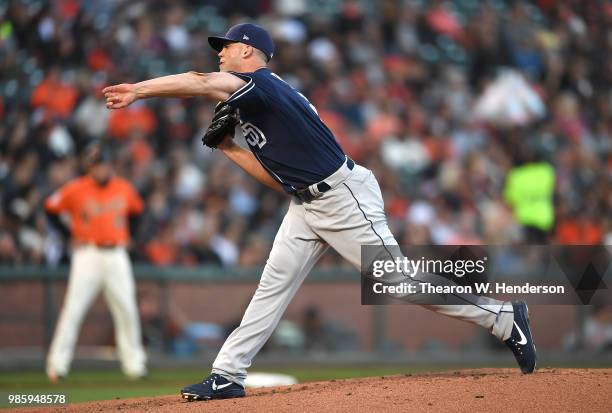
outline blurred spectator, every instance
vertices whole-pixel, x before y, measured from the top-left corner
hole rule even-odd
[[[185,320],[180,319],[180,317],[175,318],[175,314],[162,314],[162,310],[160,307],[160,300],[151,292],[147,291],[143,291],[139,294],[138,301],[138,310],[140,315],[143,343],[148,351],[155,351],[160,352],[170,350],[173,346],[174,340],[179,337]]]
[[[66,119],[72,114],[78,95],[78,91],[68,82],[60,79],[60,71],[58,67],[54,67],[49,70],[47,77],[35,87],[32,93],[31,104],[33,108],[41,108],[45,110],[44,116],[47,118],[55,118]],[[65,73],[68,77],[71,74]]]
[[[150,135],[156,127],[156,121],[155,114],[141,101],[131,106],[125,110],[117,111],[112,111],[108,120],[108,131],[111,136],[120,140],[125,140],[134,134],[141,133],[145,135]]]
[[[198,351],[220,345],[224,337],[222,327],[216,324],[189,320],[178,307],[171,304],[163,312],[160,296],[149,290],[144,290],[140,292],[138,303],[139,313],[141,318],[143,342],[149,351],[162,352],[168,352],[178,356],[191,356]]]
[[[550,164],[543,162],[520,163],[509,171],[504,189],[504,198],[513,207],[515,219],[524,227],[526,242],[538,244],[545,244],[548,240],[548,234],[554,224],[554,212],[553,197],[555,185],[555,170]]]
[[[230,23],[251,19],[269,28],[278,45],[271,69],[308,96],[347,153],[376,174],[385,200],[390,226],[403,243],[511,243],[544,240],[540,232],[549,233],[556,243],[609,243],[612,238],[612,184],[612,31],[609,8],[604,2],[492,2],[301,1],[199,2],[90,1],[30,2],[15,0],[0,9],[0,199],[0,261],[7,263],[55,263],[66,254],[66,246],[48,230],[38,201],[78,173],[77,155],[91,139],[116,139],[117,170],[136,186],[148,201],[143,222],[135,241],[136,258],[158,265],[196,265],[202,261],[234,267],[264,264],[288,199],[263,188],[226,160],[201,146],[200,137],[212,116],[213,104],[199,99],[141,102],[125,110],[109,112],[98,95],[102,86],[119,80],[134,81],[188,70],[217,71],[217,58],[205,42],[207,34],[223,32]],[[506,186],[521,171],[516,168],[516,147],[525,146],[527,155],[539,154],[543,171],[554,171],[554,191],[536,176],[528,184],[540,185],[546,201],[524,217],[522,184]],[[340,262],[340,257],[330,255],[325,263]],[[526,225],[530,229],[529,238],[519,230]],[[512,209],[502,204],[508,194]]]
[[[599,353],[612,351],[612,305],[603,302],[595,304],[591,307],[591,311],[584,324],[582,332],[575,332],[564,338],[564,345],[567,350],[584,350],[590,353]]]
[[[347,326],[339,322],[326,320],[321,314],[320,310],[313,306],[305,308],[301,322],[301,325],[304,337],[304,349],[308,351],[347,351],[359,349],[359,341],[355,332],[350,330]]]

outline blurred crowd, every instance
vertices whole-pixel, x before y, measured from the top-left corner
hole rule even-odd
[[[113,143],[116,172],[130,180],[145,198],[146,208],[131,248],[136,259],[158,265],[191,265],[215,263],[227,266],[263,265],[289,199],[262,187],[219,154],[202,146],[200,138],[211,118],[214,104],[201,99],[150,99],[118,111],[107,111],[100,93],[103,86],[193,70],[201,72],[217,71],[217,57],[207,43],[207,35],[224,33],[230,25],[249,20],[268,28],[278,48],[270,65],[273,71],[307,95],[349,156],[374,171],[381,185],[391,229],[401,244],[499,244],[537,242],[561,244],[612,244],[612,4],[605,1],[451,1],[262,0],[238,1],[16,0],[0,2],[0,263],[54,265],[66,258],[69,243],[50,227],[42,209],[42,200],[65,182],[83,172],[80,152],[91,140],[102,139]],[[488,119],[475,116],[474,106],[506,71],[513,70],[541,104],[537,116],[511,116],[520,105],[511,91],[502,97],[510,114]],[[549,188],[525,196],[542,197],[551,207],[550,219],[524,223],[513,200],[524,186],[508,190],[508,175],[532,164],[555,177]],[[340,259],[332,254],[323,261],[336,264]]]
[[[149,352],[166,352],[179,356],[189,356],[220,347],[228,336],[240,325],[241,315],[224,323],[216,323],[199,319],[191,319],[175,305],[170,305],[166,314],[161,311],[162,302],[156,294],[143,289],[139,295],[138,302],[143,342]],[[299,316],[295,320],[282,319],[271,337],[261,349],[261,353],[304,352],[354,351],[363,348],[357,333],[352,327],[341,321],[325,317],[317,306],[309,305],[304,308]],[[110,333],[107,340],[112,343],[113,337]]]

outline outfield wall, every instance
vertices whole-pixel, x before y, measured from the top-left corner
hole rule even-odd
[[[441,316],[414,305],[360,306],[360,286],[358,273],[350,268],[328,268],[313,271],[288,308],[284,318],[300,325],[308,308],[315,307],[324,322],[342,325],[355,334],[356,348],[366,351],[414,351],[432,349],[438,351],[452,351],[475,347],[489,348],[493,342],[487,332],[474,326]],[[225,270],[216,268],[185,269],[135,266],[139,294],[155,304],[162,318],[178,318],[182,321],[215,323],[226,326],[238,322],[257,284],[260,269]],[[67,268],[0,267],[0,348],[26,346],[44,349],[48,345],[65,292]],[[566,336],[580,330],[579,326],[584,308],[566,305],[562,306],[543,305],[531,307],[532,321],[539,348],[560,349]],[[85,319],[79,340],[79,345],[113,345],[112,319],[100,295]]]

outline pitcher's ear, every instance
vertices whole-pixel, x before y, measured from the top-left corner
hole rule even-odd
[[[249,45],[243,45],[246,47],[243,47],[241,54],[243,58],[247,58],[254,54],[254,50],[255,51],[253,47]]]

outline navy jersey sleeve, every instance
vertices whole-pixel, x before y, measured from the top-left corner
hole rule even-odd
[[[268,107],[268,100],[266,96],[265,87],[266,80],[263,74],[259,73],[246,73],[228,72],[247,82],[244,86],[234,92],[226,101],[229,104],[233,107],[238,108],[244,111],[255,112]]]

